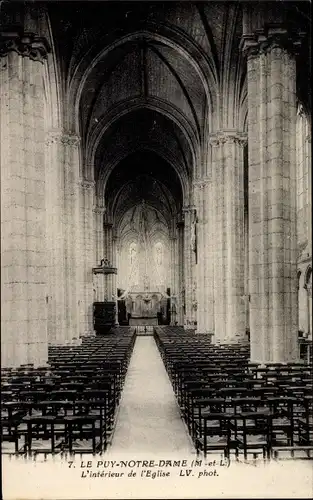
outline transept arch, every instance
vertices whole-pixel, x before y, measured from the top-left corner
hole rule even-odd
[[[194,68],[201,80],[209,107],[213,108],[215,99],[216,71],[214,67],[214,62],[210,64],[200,49],[191,42],[186,35],[179,34],[168,27],[162,26],[158,26],[157,31],[150,27],[149,31],[145,30],[141,30],[129,33],[114,41],[110,44],[97,50],[95,55],[92,59],[88,53],[89,58],[84,55],[74,71],[71,82],[69,84],[69,107],[76,112],[70,120],[73,124],[78,123],[79,111],[79,105],[84,86],[89,74],[98,62],[104,58],[113,50],[127,43],[131,43],[135,41],[153,40],[163,44],[173,49],[187,60]],[[79,79],[74,76],[80,75]]]

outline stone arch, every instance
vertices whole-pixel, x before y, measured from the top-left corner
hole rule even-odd
[[[62,127],[63,118],[62,109],[62,87],[60,83],[60,75],[54,40],[54,36],[49,16],[47,12],[45,12],[45,20],[48,38],[49,38],[49,43],[51,50],[44,63],[44,83],[45,95],[47,103],[46,116],[47,121],[49,121],[46,125],[46,130],[56,130]]]
[[[185,34],[179,33],[167,26],[163,25],[164,26],[149,26],[149,29],[141,29],[125,35],[118,40],[114,40],[107,44],[106,47],[98,48],[93,55],[92,47],[88,52],[89,53],[81,58],[72,74],[69,85],[68,105],[68,109],[73,110],[71,115],[68,117],[69,123],[69,127],[75,129],[75,124],[79,124],[79,105],[84,86],[88,77],[88,74],[99,61],[107,56],[110,51],[126,43],[138,40],[148,39],[160,42],[167,46],[172,48],[184,57],[194,68],[201,80],[204,88],[209,108],[213,109],[216,101],[216,92],[217,74],[214,61],[209,62],[198,46]],[[79,134],[79,129],[75,132]]]
[[[116,225],[117,229],[118,228],[124,214],[122,214],[117,217],[113,217],[117,214],[115,214],[118,203],[123,191],[127,186],[123,185],[116,193],[111,203],[108,203],[107,207],[107,211],[109,215],[109,216],[112,220],[115,219]],[[171,210],[171,217],[175,217],[176,213],[174,201],[171,195],[171,193],[168,193],[168,197],[169,203]],[[158,208],[154,207],[155,211],[159,213],[162,216],[161,212]],[[128,185],[132,184],[129,180]],[[164,185],[163,188],[165,189]]]
[[[181,131],[188,143],[192,159],[191,171],[193,172],[197,165],[199,156],[198,143],[194,131],[188,122],[180,113],[167,103],[158,102],[152,98],[143,102],[139,99],[135,99],[123,103],[115,109],[114,114],[109,122],[104,118],[96,132],[91,140],[90,147],[85,163],[87,170],[84,177],[88,178],[93,174],[93,170],[95,163],[95,157],[97,149],[104,135],[112,125],[118,122],[118,120],[132,112],[141,109],[149,109],[158,113],[164,116],[176,125]],[[111,165],[106,165],[106,169],[102,171],[102,177],[100,177],[97,189],[98,196],[104,193],[106,182],[117,163],[123,159],[122,153]],[[169,159],[181,180],[184,194],[184,200],[188,195],[188,184],[187,173],[182,169],[182,165],[177,164],[177,161],[173,156]],[[170,156],[170,152],[160,150],[161,156]],[[128,149],[127,154],[132,150]],[[147,149],[147,144],[143,149]]]
[[[119,103],[111,109],[102,118],[98,123],[88,140],[89,151],[87,152],[86,161],[92,165],[94,159],[94,155],[97,148],[102,137],[109,128],[118,120],[126,114],[136,110],[146,108],[160,113],[174,122],[182,131],[185,135],[191,150],[196,157],[197,147],[198,149],[199,141],[195,128],[178,108],[162,99],[151,96],[144,98],[140,97],[130,98]]]
[[[112,218],[112,212],[109,207],[105,201],[105,192],[106,186],[101,178],[96,185],[96,192],[99,206],[105,206],[108,208],[109,214]],[[181,182],[183,196],[184,204],[188,206],[189,193],[188,189],[189,189],[188,183],[182,181],[184,180],[180,174],[178,164],[174,161],[168,162],[172,165],[174,164],[175,168],[174,169],[178,175]],[[129,153],[134,152],[130,150],[127,154],[126,152],[125,155],[116,159],[113,164],[107,166],[110,170],[110,174],[113,172],[118,163],[127,157]],[[145,151],[149,150],[146,147],[144,150]],[[169,160],[165,156],[164,159]],[[118,194],[115,196],[118,197]],[[164,155],[160,155],[161,157]]]

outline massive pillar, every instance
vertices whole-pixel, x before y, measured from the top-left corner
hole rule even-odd
[[[211,191],[213,200],[214,236],[214,245],[212,249],[212,255],[214,263],[214,342],[230,342],[243,341],[245,334],[244,276],[244,208],[243,185],[243,148],[246,143],[245,135],[236,131],[219,131],[210,137],[212,148],[212,178]]]
[[[247,55],[249,167],[249,264],[251,360],[257,362],[285,362],[295,360],[298,354],[297,343],[297,280],[296,257],[297,246],[296,231],[296,161],[295,154],[296,110],[296,64],[293,52],[293,43],[288,33],[280,27],[265,29],[258,29],[255,34],[246,31],[251,28],[244,25],[243,47]]]
[[[1,96],[0,100],[1,168],[2,242],[2,321],[1,344],[2,366],[16,366],[27,363],[41,365],[47,361],[47,312],[48,290],[46,235],[46,208],[45,137],[44,108],[45,104],[44,83],[44,61],[49,48],[45,40],[33,34],[16,33],[12,30],[2,35],[0,55],[1,62],[0,75]]]

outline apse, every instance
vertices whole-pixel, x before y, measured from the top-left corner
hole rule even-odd
[[[169,268],[170,264],[168,252],[169,246],[169,231],[164,217],[152,206],[143,199],[125,214],[121,222],[121,237],[118,279],[118,287],[129,292],[140,292],[144,291],[166,293],[166,289],[170,287],[169,275]]]
[[[161,314],[162,304],[166,310],[166,301],[171,299],[171,294],[173,290],[172,270],[178,257],[173,252],[173,237],[176,229],[178,213],[182,205],[182,190],[178,176],[173,167],[156,153],[145,150],[140,150],[129,155],[115,167],[108,180],[105,194],[107,209],[114,225],[116,236],[117,287],[119,291],[119,300],[125,300],[127,310],[132,317],[145,318],[156,317]]]

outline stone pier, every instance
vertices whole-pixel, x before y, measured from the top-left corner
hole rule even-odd
[[[246,143],[245,134],[232,130],[224,130],[213,134],[210,138],[212,149],[212,183],[211,190],[213,202],[213,228],[214,245],[212,251],[214,266],[214,342],[230,342],[243,341],[245,334],[244,272],[244,208],[243,185],[243,148]]]
[[[297,250],[296,227],[296,162],[295,149],[296,127],[296,67],[295,52],[297,40],[282,27],[276,26],[275,28],[259,29],[254,33],[246,32],[243,37],[243,51],[247,55],[248,75],[249,185],[249,279],[250,301],[251,359],[256,362],[284,362],[296,360],[298,355],[297,340],[298,332],[297,317]]]

